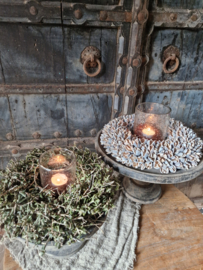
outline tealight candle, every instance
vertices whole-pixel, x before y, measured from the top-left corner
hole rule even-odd
[[[166,139],[167,135],[167,133],[170,117],[170,113],[171,109],[169,107],[162,104],[157,103],[145,102],[146,103],[141,103],[136,106],[134,120],[133,133],[134,135],[139,137],[140,138],[144,138],[157,141]]]
[[[63,149],[59,148],[61,149],[51,149],[46,152],[43,153],[40,157],[39,163],[39,167],[41,182],[41,186],[47,188],[45,189],[50,189],[54,190],[56,194],[66,191],[67,186],[73,184],[75,180],[76,162],[75,156],[73,152],[72,152],[67,149]]]
[[[160,140],[162,138],[162,134],[160,130],[154,126],[150,124],[146,123],[148,124],[141,124],[135,127],[137,128],[134,128],[133,133],[140,138],[143,138],[155,140]]]
[[[147,127],[142,130],[143,135],[145,138],[149,138],[149,139],[153,137],[155,134],[155,132],[152,127]]]
[[[54,174],[51,178],[51,181],[53,185],[57,186],[61,186],[67,184],[68,180],[68,178],[65,174],[59,173]]]

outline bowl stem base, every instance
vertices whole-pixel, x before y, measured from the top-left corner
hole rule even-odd
[[[143,204],[151,204],[157,201],[161,196],[162,192],[161,185],[157,184],[147,183],[141,182],[137,180],[126,177],[124,177],[122,184],[124,189],[123,190],[124,194],[131,200],[138,203]]]

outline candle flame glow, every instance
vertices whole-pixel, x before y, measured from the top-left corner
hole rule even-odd
[[[56,164],[62,164],[66,162],[66,157],[62,155],[58,155],[51,157],[48,163],[49,166],[54,166]]]
[[[155,135],[155,132],[152,128],[148,127],[146,129],[145,127],[142,131],[143,134],[148,136],[152,136]]]
[[[66,175],[61,173],[56,173],[58,174],[54,174],[51,178],[51,181],[53,185],[58,186],[60,186],[66,184],[68,181],[68,179]]]

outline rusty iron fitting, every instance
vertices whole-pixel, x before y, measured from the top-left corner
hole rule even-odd
[[[77,137],[78,137],[82,135],[82,131],[78,129],[74,132]]]
[[[57,131],[55,133],[54,131],[54,136],[55,138],[59,138],[63,135],[59,132]]]
[[[135,96],[136,92],[135,91],[132,87],[131,90],[130,88],[128,92],[130,96]]]
[[[122,60],[122,64],[125,65],[127,64],[128,60],[128,58],[127,57],[123,57]]]
[[[105,21],[106,20],[108,16],[107,11],[100,11],[100,19],[101,21]]]
[[[132,64],[132,66],[137,68],[141,66],[141,61],[138,57],[137,59],[133,59]]]
[[[169,17],[171,21],[176,21],[177,19],[177,14],[175,13],[171,13]]]
[[[74,11],[74,15],[76,19],[81,19],[83,16],[83,14],[81,10],[79,9],[78,9]]]
[[[92,59],[92,57],[90,57],[86,59],[83,65],[83,69],[86,75],[90,77],[94,77],[98,75],[101,71],[101,64],[100,60],[96,58],[94,61],[96,61],[96,62],[98,66],[97,70],[93,73],[89,73],[87,69],[87,66],[88,62],[91,62],[89,61],[93,62]]]
[[[138,22],[141,24],[143,24],[147,21],[149,14],[147,9],[143,9],[145,10],[142,10],[138,13],[137,18]]]
[[[178,69],[179,65],[179,58],[174,54],[173,54],[167,58],[166,59],[164,62],[163,67],[163,69],[164,73],[168,74],[173,73]],[[175,66],[173,69],[168,70],[166,66],[167,66],[167,64],[170,60],[174,60],[173,61],[175,60]]]
[[[20,149],[15,148],[11,150],[11,152],[12,156],[16,158],[21,156],[21,154],[19,150]]]
[[[41,138],[41,134],[38,132],[34,132],[32,135],[33,138],[36,139],[40,139]]]
[[[125,88],[123,87],[120,88],[120,93],[123,94],[124,94],[125,90]]]
[[[14,138],[13,134],[11,133],[7,133],[6,135],[6,139],[9,140],[13,140]]]
[[[16,155],[20,152],[16,149],[14,149],[11,151],[12,155]]]
[[[191,14],[193,15],[189,18],[193,21],[196,21],[198,18],[199,17],[195,14]]]
[[[93,46],[88,46],[82,51],[81,56],[81,62],[83,65],[83,69],[86,75],[90,77],[94,77],[98,75],[101,71],[102,65],[101,67],[100,56],[101,58],[100,50]],[[88,70],[88,68],[93,67],[93,68],[97,67],[96,71],[92,73],[91,74]]]
[[[29,9],[30,14],[34,16],[36,16],[38,12],[37,8],[35,6],[31,6]]]
[[[90,132],[91,136],[94,137],[97,135],[97,130],[96,129],[92,129]]]

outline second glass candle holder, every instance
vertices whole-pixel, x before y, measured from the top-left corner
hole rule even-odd
[[[166,137],[170,118],[170,114],[171,110],[170,107],[163,105],[164,104],[145,102],[147,103],[144,103],[138,104],[135,110],[135,118],[133,130],[133,133],[140,138],[143,138],[155,140],[164,140]]]
[[[68,185],[72,184],[75,180],[76,164],[76,159],[74,153],[70,151],[67,149],[58,148],[56,149],[51,149],[44,153],[40,156],[39,165],[39,167],[41,182],[42,187],[44,187],[60,192],[60,193],[64,191]]]

